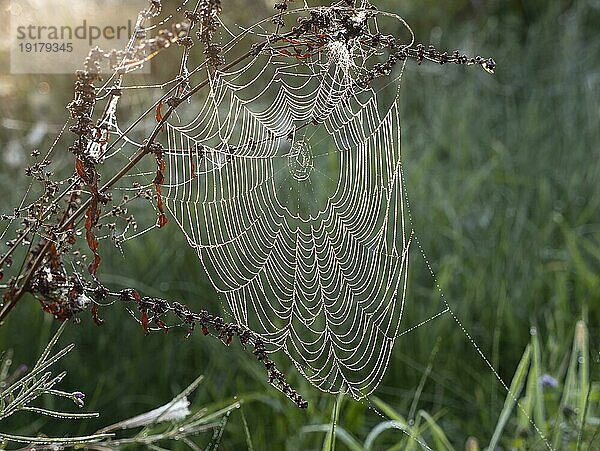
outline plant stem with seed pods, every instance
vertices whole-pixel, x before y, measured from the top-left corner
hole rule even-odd
[[[178,105],[174,105],[169,107],[159,123],[157,123],[146,145],[141,149],[137,153],[132,159],[107,182],[99,189],[99,194],[105,194],[116,183],[127,174],[147,155],[151,153],[150,148],[156,138],[164,125]],[[28,290],[28,286],[33,276],[46,257],[53,243],[48,239],[20,283],[20,287],[16,288],[8,303],[4,304],[0,310],[0,326],[6,317]],[[65,221],[59,231],[63,232],[67,230],[68,226],[78,220],[87,209],[92,201],[92,197],[88,197],[70,217]],[[229,70],[255,54],[256,50],[251,50],[224,66],[221,70]],[[205,79],[180,99],[180,103],[186,100],[209,84],[209,79]],[[272,40],[267,40],[258,46],[263,49]],[[171,91],[171,92],[182,85],[186,81],[182,79]],[[23,240],[27,233],[23,233],[17,243],[18,244]],[[11,251],[3,257],[3,263],[13,251]],[[121,139],[131,128],[131,127],[122,134]],[[160,104],[159,100],[156,105]]]

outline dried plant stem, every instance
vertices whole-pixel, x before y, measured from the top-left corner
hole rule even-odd
[[[268,356],[264,340],[256,333],[244,326],[234,323],[228,323],[221,317],[204,310],[197,313],[192,311],[185,305],[178,302],[171,302],[164,299],[151,297],[143,297],[134,289],[124,289],[116,293],[111,292],[101,285],[93,289],[95,299],[99,301],[111,297],[125,303],[135,303],[141,315],[139,321],[147,335],[152,330],[149,324],[154,323],[157,327],[153,330],[160,331],[167,331],[174,326],[169,326],[161,319],[170,313],[178,318],[184,326],[188,328],[187,338],[194,332],[196,326],[200,326],[203,335],[208,335],[211,329],[215,331],[219,339],[228,346],[232,343],[233,338],[237,336],[243,346],[250,345],[254,348],[252,352],[259,362],[263,364],[267,371],[269,384],[281,391],[300,408],[306,408],[308,404],[297,391],[290,386],[282,372],[278,370],[275,364]]]
[[[77,437],[54,438],[46,437],[34,437],[22,436],[0,433],[0,439],[20,443],[42,445],[73,445],[108,439],[114,436],[114,434],[99,434]]]
[[[137,152],[131,160],[97,191],[102,195],[127,174],[147,155],[151,152],[151,146],[167,121],[179,104],[194,95],[209,84],[209,79],[205,79],[184,95],[179,101],[177,105],[170,106],[160,121],[156,125],[145,146]],[[33,276],[46,257],[53,243],[47,240],[38,255],[29,268],[27,274],[20,280],[20,285],[14,292],[7,303],[0,308],[0,326],[7,316],[27,291]],[[82,216],[93,200],[90,195],[67,220],[63,221],[59,232],[65,232],[68,227]],[[257,50],[252,49],[231,62],[223,66],[220,70],[229,70],[255,54]],[[14,251],[28,233],[23,233],[12,248],[6,253],[0,261],[0,266]],[[258,45],[259,50],[263,48],[268,44],[292,35],[291,32],[275,38],[271,38]],[[119,141],[140,121],[142,116],[120,135]],[[173,92],[187,80],[183,79],[168,92]],[[157,105],[163,100],[159,100],[155,104]],[[152,109],[148,109],[146,114]],[[168,93],[163,98],[167,97]],[[116,144],[117,140],[112,145]]]

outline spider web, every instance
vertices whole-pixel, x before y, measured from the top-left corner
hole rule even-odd
[[[166,175],[162,193],[164,203],[198,256],[215,289],[225,296],[235,320],[261,335],[271,352],[284,351],[308,380],[323,391],[347,393],[359,400],[376,390],[386,371],[395,340],[448,313],[502,386],[519,407],[550,450],[547,440],[456,316],[436,283],[443,305],[439,311],[400,332],[406,294],[410,242],[415,242],[434,281],[436,276],[413,229],[400,156],[399,88],[404,65],[395,79],[363,89],[358,81],[387,56],[357,42],[332,40],[318,53],[307,55],[285,52],[286,47],[266,46],[246,64],[224,72],[207,70],[203,63],[188,71],[190,53],[185,49],[178,77],[159,85],[136,84],[122,89],[164,90],[197,73],[204,73],[209,82],[208,94],[179,106],[158,137],[165,145]],[[126,156],[130,146],[137,150],[143,147],[118,126],[116,101],[107,108],[107,130],[124,138],[124,143],[105,157]],[[354,8],[352,20],[378,32],[377,17],[394,18],[408,29],[412,46],[412,31],[397,15]],[[227,30],[232,38],[224,52],[228,59],[235,60],[236,45],[249,34],[266,39],[265,20],[237,36]],[[138,186],[151,187],[154,171],[131,173]],[[155,225],[124,239],[132,239],[157,226]],[[293,13],[320,10],[306,7]]]
[[[178,76],[162,84],[121,86],[125,90],[149,91],[171,89],[182,79],[201,73],[209,80],[208,95],[196,94],[193,102],[181,103],[158,137],[165,145],[166,170],[162,193],[165,205],[196,252],[214,288],[226,298],[234,319],[261,335],[271,352],[284,351],[301,373],[320,390],[334,393],[342,391],[360,400],[374,391],[383,379],[395,340],[448,313],[510,397],[514,400],[550,450],[550,444],[452,310],[437,283],[443,306],[422,321],[399,330],[405,305],[410,243],[415,243],[434,281],[436,276],[413,229],[400,156],[400,131],[399,92],[404,63],[396,78],[386,77],[386,84],[362,89],[358,81],[387,56],[372,48],[366,48],[358,42],[343,43],[334,40],[309,57],[270,44],[235,70],[210,72],[203,63],[188,71],[191,54],[185,49]],[[370,10],[364,1],[361,8],[353,8],[353,21],[362,22],[373,32],[379,30],[377,19],[390,17],[409,31],[408,47],[414,43],[412,31],[398,15]],[[237,35],[226,29],[231,39],[222,52],[229,61],[236,60],[236,46],[248,35],[264,40],[270,36],[266,19]],[[127,156],[127,147],[144,148],[116,120],[116,103],[110,107],[108,130],[126,141],[108,156]],[[153,171],[138,170],[130,176],[139,186],[152,187]],[[321,10],[304,6],[287,16]],[[132,239],[157,226],[155,225],[124,239]],[[145,114],[157,107],[158,100]]]
[[[417,236],[412,231],[400,156],[400,120],[398,90],[388,86],[360,89],[356,81],[385,56],[358,43],[331,41],[322,51],[307,58],[270,45],[235,70],[204,72],[210,83],[208,96],[195,95],[193,103],[181,104],[158,138],[165,143],[166,175],[163,193],[165,204],[198,256],[215,289],[225,296],[235,320],[260,334],[273,351],[283,350],[307,379],[326,392],[344,391],[359,399],[374,391],[384,375],[396,339],[448,313],[548,447],[552,447],[447,303],[438,284],[443,310],[400,332],[406,296],[409,248],[416,244],[434,281],[436,277]],[[112,97],[102,117],[107,135],[117,135],[125,142],[106,153],[104,135],[87,150],[101,160],[118,157],[130,160],[144,145],[131,131],[141,119],[122,130],[116,114],[119,97]],[[124,84],[116,71],[99,91],[98,100],[106,98],[113,87],[145,93],[169,90],[183,79],[201,72],[203,63],[188,71],[190,49],[184,49],[179,76],[159,85]],[[116,189],[138,191],[140,186],[151,187],[154,172],[137,169]],[[223,52],[231,60],[230,50],[247,34],[267,38],[266,19],[237,36],[226,29],[232,39]],[[364,7],[354,9],[354,19],[377,31],[376,17],[391,17],[406,25],[398,16],[379,12],[369,18]],[[169,16],[147,31],[167,23],[174,17]],[[399,89],[400,76],[388,82]],[[132,240],[152,227],[127,237]],[[319,9],[306,7],[294,13]],[[156,102],[141,117],[155,109]],[[143,25],[140,17],[136,29]]]
[[[404,304],[410,240],[406,233],[400,165],[400,121],[397,96],[380,95],[373,89],[358,89],[356,82],[378,56],[356,45],[335,42],[320,54],[299,61],[273,49],[255,56],[248,64],[234,71],[213,74],[210,91],[199,107],[197,102],[178,109],[178,120],[169,121],[166,128],[166,179],[163,189],[165,204],[196,251],[215,289],[225,295],[235,320],[262,335],[272,351],[284,350],[294,362],[300,372],[316,386],[329,392],[346,391],[357,399],[374,391],[383,376],[398,332]],[[367,20],[359,11],[355,20]]]

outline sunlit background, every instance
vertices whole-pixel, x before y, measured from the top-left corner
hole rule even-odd
[[[402,153],[414,228],[427,259],[414,246],[403,322],[412,325],[440,310],[441,293],[502,380],[509,386],[527,344],[539,341],[538,371],[557,379],[557,387],[544,387],[545,423],[541,425],[555,449],[571,449],[552,441],[556,427],[564,431],[561,440],[577,436],[581,425],[577,400],[563,396],[577,321],[587,326],[591,367],[590,411],[583,417],[585,443],[591,449],[600,444],[599,429],[600,211],[600,4],[599,0],[537,1],[502,0],[372,1],[378,8],[401,14],[412,27],[418,41],[444,49],[494,57],[498,65],[493,77],[476,68],[408,63],[402,81]],[[69,372],[64,384],[87,393],[86,409],[100,411],[100,418],[76,423],[41,418],[30,424],[16,417],[0,428],[0,432],[49,435],[84,434],[167,402],[200,373],[206,377],[193,400],[193,408],[212,407],[240,398],[254,449],[320,449],[326,434],[317,426],[330,424],[335,398],[310,386],[283,355],[274,357],[291,382],[311,403],[307,412],[298,409],[269,385],[260,364],[237,344],[227,348],[217,340],[197,334],[186,340],[184,330],[146,336],[124,308],[117,306],[100,311],[106,323],[98,328],[86,313],[78,325],[69,325],[62,340],[76,342],[76,350],[60,364]],[[485,448],[497,429],[507,392],[451,314],[443,316],[398,339],[386,376],[374,395],[405,419],[426,424],[420,432],[433,449],[441,448],[420,412],[428,412],[456,449],[464,449],[470,436]],[[24,173],[32,149],[47,149],[68,117],[65,106],[73,98],[73,75],[11,75],[7,48],[0,53],[0,213],[11,213],[28,185]],[[183,301],[193,308],[226,313],[225,300],[214,292],[195,254],[174,224],[124,243],[123,252],[105,245],[99,278],[116,287],[136,287],[146,294]],[[32,364],[58,324],[28,297],[0,328],[0,350],[14,349],[15,363]],[[367,402],[345,401],[341,407],[338,425],[361,444],[383,419]],[[512,410],[504,428],[502,446],[547,449],[539,434],[518,410]],[[271,1],[223,0],[224,14],[230,23],[246,24],[271,12]],[[244,449],[248,444],[241,415],[234,411],[224,431],[221,449]],[[407,434],[390,427],[379,435],[372,449],[404,449],[409,446]],[[144,83],[163,78],[174,68],[156,57],[151,75],[131,75]],[[72,156],[60,147],[56,159],[70,164]],[[338,438],[338,449],[351,449],[351,442]],[[536,381],[520,395],[532,398]],[[428,265],[438,277],[433,280]]]

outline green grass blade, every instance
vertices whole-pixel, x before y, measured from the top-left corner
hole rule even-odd
[[[524,385],[528,371],[527,372],[531,358],[531,345],[528,345],[518,365],[505,400],[503,408],[501,412],[494,432],[489,444],[488,449],[495,450],[501,437],[512,410],[517,402],[518,397]]]
[[[343,427],[338,425],[336,428],[336,438],[340,440],[351,451],[363,451],[363,446],[347,431]],[[320,432],[328,434],[331,429],[331,424],[321,424],[319,425],[312,425],[303,427],[300,431],[301,434],[304,434],[314,432]]]
[[[454,451],[454,448],[443,431],[443,430],[437,423],[433,417],[426,412],[422,410],[418,411],[418,415],[424,419],[427,423],[433,439],[436,445],[435,449],[441,451],[443,450]]]
[[[532,401],[533,413],[533,418],[538,429],[545,435],[546,433],[545,406],[544,399],[543,388],[540,382],[542,375],[541,353],[539,339],[536,328],[531,329],[532,356],[531,365],[528,378],[527,392],[528,398]]]
[[[381,412],[391,420],[397,421],[406,425],[408,424],[407,420],[388,404],[376,396],[373,395],[369,397],[369,401],[373,403]]]
[[[411,438],[411,434],[410,427],[404,422],[393,420],[388,420],[380,423],[373,428],[369,433],[365,441],[364,446],[364,451],[369,451],[373,449],[373,445],[375,441],[379,435],[387,430],[392,429],[398,429],[402,431]]]
[[[576,326],[576,341],[578,344],[580,355],[578,359],[580,365],[579,368],[580,383],[579,392],[579,429],[577,439],[576,450],[579,451],[587,418],[591,390],[590,371],[589,336],[588,330],[584,321],[579,321]]]
[[[411,429],[407,420],[392,407],[388,404],[376,396],[369,396],[370,403],[371,401],[375,407],[381,411],[381,413],[389,418],[391,422],[387,422],[389,427],[381,426],[385,423],[381,423],[372,430],[370,432],[365,442],[365,448],[367,443],[371,446],[376,437],[385,430],[393,427],[393,428],[402,430],[409,439],[413,436],[414,427]],[[414,445],[414,440],[410,443],[403,445],[403,449]]]
[[[589,362],[590,358],[589,353],[589,336],[586,324],[584,321],[578,321],[575,333],[575,342],[577,346],[577,359],[579,374],[579,381],[577,405],[578,409],[578,418],[579,424],[583,424],[589,390],[589,379],[590,375],[589,370]]]
[[[560,414],[564,419],[564,412],[575,410],[577,411],[577,424],[582,425],[586,409],[586,400],[589,387],[589,339],[586,325],[584,321],[578,321],[576,325],[571,352],[563,389],[563,394],[560,401],[559,410]],[[553,439],[553,446],[558,449],[562,439],[562,429],[557,427]]]
[[[416,391],[409,411],[408,418],[413,421],[418,404],[421,395],[426,382],[430,375],[433,368],[433,364],[436,356],[439,350],[441,338],[439,336],[436,343],[431,352],[429,358],[427,366],[421,377],[419,384]]]
[[[590,292],[594,292],[597,290],[600,280],[596,272],[590,266],[581,252],[578,244],[579,238],[576,233],[570,229],[563,227],[564,235],[565,233],[566,243],[569,254],[577,272],[579,278],[587,285]]]
[[[324,451],[335,451],[336,430],[336,426],[338,422],[342,403],[344,394],[343,389],[336,398],[332,415],[329,431],[325,438],[322,449]]]
[[[404,431],[408,437],[407,445],[406,446],[405,451],[412,451],[417,449],[417,444],[421,445],[421,447],[425,447],[424,442],[420,435],[421,425],[421,417],[417,417],[413,422],[409,422],[408,430]],[[431,449],[428,446],[427,449]]]
[[[243,427],[246,440],[246,443],[248,451],[252,451],[254,450],[251,437],[249,430],[247,421],[242,406],[240,406],[240,411],[242,419]]]

